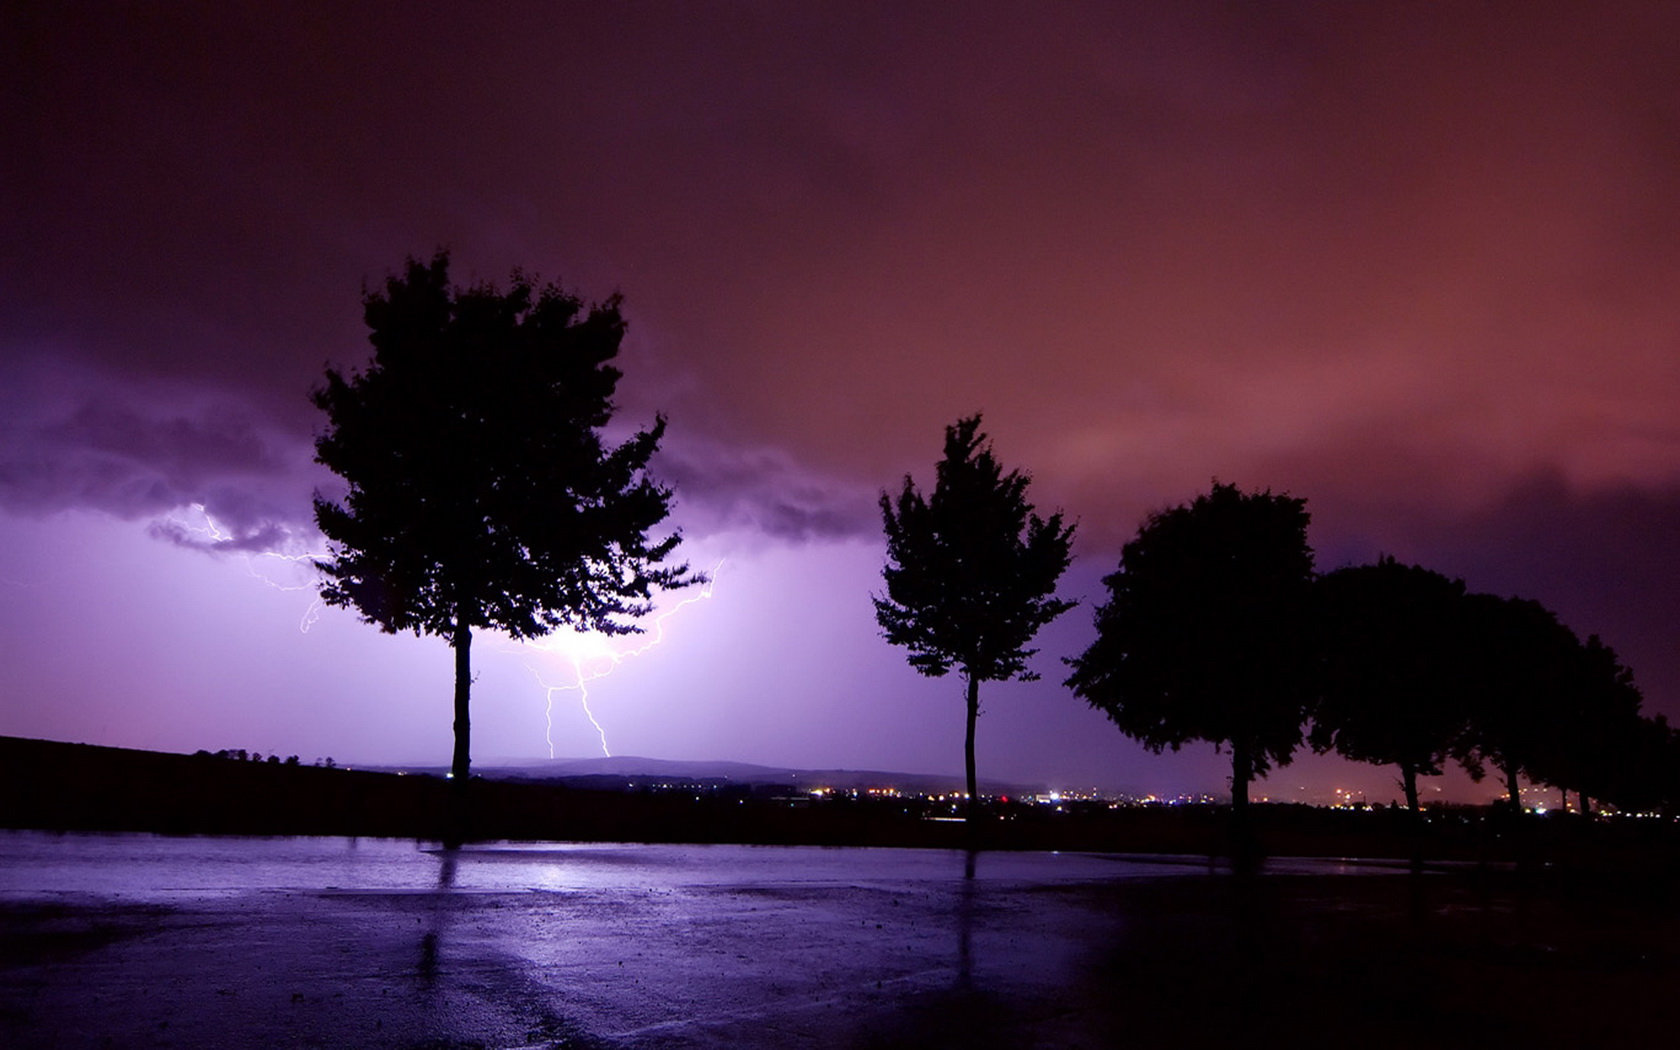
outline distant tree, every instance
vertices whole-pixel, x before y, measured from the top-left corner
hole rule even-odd
[[[538,287],[517,270],[506,292],[488,284],[456,289],[449,285],[447,253],[439,252],[429,263],[416,260],[363,300],[374,360],[360,373],[330,369],[311,399],[328,417],[328,427],[316,440],[316,459],[349,483],[342,503],[316,496],[315,519],[331,545],[320,594],[328,605],[350,607],[386,632],[410,631],[444,637],[455,652],[453,777],[464,792],[470,771],[470,647],[474,629],[495,629],[521,640],[564,627],[615,634],[637,631],[633,619],[650,611],[654,591],[699,581],[685,565],[663,566],[680,541],[676,533],[657,541],[647,534],[667,518],[672,493],[649,479],[645,469],[664,432],[665,419],[612,448],[600,432],[612,418],[619,371],[611,365],[625,330],[617,295],[591,308],[553,285]]]
[[[1083,654],[1067,662],[1074,669],[1065,684],[1112,719],[1123,732],[1156,753],[1200,739],[1231,750],[1233,821],[1239,861],[1249,852],[1247,810],[1251,780],[1292,759],[1316,685],[1313,554],[1305,535],[1310,518],[1303,500],[1265,492],[1246,495],[1234,486],[1217,484],[1192,503],[1149,515],[1136,537],[1124,546],[1118,570],[1103,580],[1111,599],[1095,611],[1097,637]]]
[[[1321,696],[1313,712],[1312,745],[1320,752],[1333,749],[1350,760],[1398,767],[1408,807],[1415,821],[1420,811],[1417,777],[1439,775],[1465,729],[1470,701],[1465,674],[1466,656],[1461,622],[1465,585],[1419,566],[1406,566],[1386,557],[1374,564],[1340,569],[1324,576],[1318,581],[1326,662]]]
[[[1521,812],[1520,774],[1542,770],[1548,755],[1548,738],[1569,721],[1570,692],[1578,676],[1578,639],[1549,609],[1534,600],[1470,593],[1463,604],[1464,639],[1474,656],[1465,669],[1470,701],[1467,730],[1454,752],[1471,777],[1480,778],[1489,764],[1500,772],[1512,811]]]
[[[1061,512],[1040,519],[1025,496],[1030,478],[1018,470],[1005,473],[980,429],[981,417],[974,414],[946,428],[944,450],[931,496],[925,498],[908,475],[896,499],[884,491],[879,500],[887,542],[886,593],[873,599],[878,623],[889,642],[909,649],[909,664],[922,674],[940,678],[956,667],[964,677],[967,709],[965,763],[970,827],[977,818],[978,790],[975,757],[975,730],[979,709],[980,682],[1038,678],[1025,661],[1037,651],[1026,647],[1040,628],[1076,604],[1053,596],[1057,581],[1070,563],[1073,526],[1064,527]]]
[[[1604,799],[1624,811],[1659,812],[1667,819],[1673,819],[1680,808],[1680,733],[1669,725],[1665,715],[1659,714],[1649,717],[1641,716],[1636,719],[1619,761],[1610,772],[1610,776],[1602,790]]]
[[[1630,671],[1613,650],[1594,634],[1583,644],[1577,644],[1566,661],[1560,692],[1552,716],[1540,728],[1528,767],[1532,778],[1578,794],[1580,813],[1591,814],[1593,799],[1609,799],[1627,778],[1627,764],[1639,756],[1641,694]]]

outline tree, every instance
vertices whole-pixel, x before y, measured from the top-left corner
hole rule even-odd
[[[1439,775],[1463,732],[1469,705],[1462,627],[1463,583],[1421,567],[1403,565],[1384,557],[1375,564],[1340,569],[1319,579],[1326,662],[1322,694],[1314,711],[1311,741],[1316,751],[1334,750],[1350,760],[1397,766],[1413,821],[1419,816],[1417,777]]]
[[[1638,716],[1604,791],[1604,799],[1625,811],[1661,812],[1666,819],[1672,819],[1680,802],[1680,732],[1669,726],[1665,715],[1660,713],[1653,716]]]
[[[1233,821],[1239,860],[1245,859],[1249,782],[1292,759],[1315,687],[1316,663],[1313,608],[1313,554],[1305,535],[1310,518],[1303,500],[1269,493],[1244,494],[1234,486],[1217,484],[1192,503],[1149,515],[1136,537],[1124,546],[1118,570],[1103,580],[1111,599],[1095,611],[1096,638],[1082,655],[1067,661],[1074,671],[1065,682],[1074,693],[1108,715],[1123,732],[1156,753],[1198,740],[1229,748],[1232,762]]]
[[[1568,720],[1569,695],[1577,674],[1580,641],[1549,609],[1534,600],[1471,593],[1463,604],[1464,639],[1473,656],[1466,668],[1470,702],[1467,731],[1456,750],[1459,761],[1474,778],[1480,778],[1488,764],[1500,770],[1512,812],[1522,811],[1519,774],[1532,773],[1547,759],[1548,736]]]
[[[452,289],[446,252],[427,262],[413,260],[363,300],[373,358],[363,371],[344,373],[330,367],[311,400],[329,419],[316,444],[316,459],[349,483],[341,503],[315,496],[316,522],[330,543],[320,594],[326,604],[351,608],[388,633],[407,631],[446,638],[455,655],[453,778],[463,793],[470,773],[470,648],[474,629],[495,629],[521,640],[564,627],[615,634],[637,631],[633,618],[649,612],[654,591],[699,581],[685,565],[665,565],[681,537],[648,538],[668,514],[672,493],[648,478],[645,469],[665,430],[664,418],[613,448],[600,435],[612,416],[619,371],[611,365],[625,330],[618,295],[590,308],[552,284],[540,288],[516,270],[506,292],[488,284]]]
[[[1036,650],[1025,648],[1040,628],[1076,604],[1052,596],[1058,580],[1070,562],[1073,525],[1064,527],[1061,512],[1040,519],[1025,496],[1030,478],[1019,471],[1002,472],[976,414],[946,428],[944,450],[931,497],[924,498],[908,474],[896,500],[884,491],[879,500],[887,542],[886,595],[873,597],[878,622],[888,642],[908,648],[910,665],[925,676],[941,677],[956,666],[965,680],[967,712],[965,763],[970,828],[976,825],[978,792],[975,762],[975,731],[979,708],[979,686],[982,681],[1033,680],[1039,676],[1025,667]]]
[[[1628,766],[1640,752],[1642,696],[1628,667],[1622,664],[1614,649],[1592,634],[1584,644],[1576,643],[1564,664],[1565,672],[1556,713],[1542,727],[1527,769],[1532,778],[1578,794],[1581,814],[1591,814],[1593,798],[1609,799],[1627,778]]]

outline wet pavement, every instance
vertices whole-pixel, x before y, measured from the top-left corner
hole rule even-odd
[[[1391,865],[1309,860],[1272,863],[1258,880],[1211,874],[1205,858],[719,846],[568,845],[476,847],[451,854],[408,842],[330,839],[216,839],[0,832],[0,1047],[367,1048],[866,1048],[1322,1047],[1407,1048],[1445,1041],[1567,1047],[1664,1045],[1680,1027],[1680,900],[1667,883],[1587,882],[1472,867],[1412,879]]]
[[[579,846],[472,848],[453,854],[391,841],[184,839],[1,834],[0,1044],[11,1047],[752,1047],[1108,1045],[1113,1020],[1089,977],[1091,963],[1112,946],[1129,885],[1206,868],[1204,862],[1123,862],[1110,857],[1051,854],[983,854],[974,860],[954,852],[757,847]]]

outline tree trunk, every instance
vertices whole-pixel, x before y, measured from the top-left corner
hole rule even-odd
[[[1232,805],[1234,814],[1246,816],[1248,810],[1249,798],[1248,789],[1253,776],[1252,764],[1246,742],[1232,741]]]
[[[1421,874],[1423,865],[1423,829],[1417,785],[1417,768],[1409,762],[1401,762],[1402,783],[1408,807],[1408,829],[1410,861],[1410,868],[1414,875]]]
[[[1506,784],[1508,792],[1508,799],[1513,812],[1518,814],[1522,813],[1522,805],[1516,764],[1512,764],[1502,767],[1506,777]]]
[[[1584,790],[1579,792],[1580,814],[1584,817],[1590,817],[1592,814],[1590,798]]]
[[[1259,866],[1258,851],[1250,825],[1249,800],[1249,785],[1253,777],[1253,764],[1248,741],[1232,740],[1232,791],[1231,856],[1234,871],[1243,874],[1257,873]]]
[[[465,618],[458,615],[451,640],[455,655],[454,722],[454,749],[451,770],[457,793],[464,794],[470,774],[470,718],[469,707],[471,676],[471,629]]]
[[[967,675],[967,715],[965,749],[966,786],[968,795],[966,811],[967,825],[972,836],[979,826],[979,812],[975,752],[975,740],[979,693],[979,679],[971,673]]]
[[[470,773],[470,716],[469,707],[471,676],[471,622],[465,615],[458,613],[451,641],[455,653],[454,734],[454,750],[451,768],[451,790],[443,844],[446,849],[457,849],[470,837],[471,820],[469,795]]]

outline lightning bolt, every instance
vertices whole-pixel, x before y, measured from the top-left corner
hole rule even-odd
[[[570,683],[555,685],[546,680],[539,669],[528,661],[524,665],[545,692],[545,739],[550,759],[556,756],[552,737],[554,700],[557,692],[577,691],[583,712],[598,734],[603,755],[612,757],[604,729],[589,704],[589,683],[607,677],[626,661],[644,654],[664,641],[666,621],[688,606],[710,599],[724,560],[719,560],[700,590],[658,614],[638,645],[625,649],[613,649],[608,636],[590,632],[569,632],[526,641],[518,647],[524,651],[561,657],[570,667],[573,679]]]
[[[577,691],[583,712],[598,735],[603,754],[612,757],[606,735],[590,704],[589,684],[611,675],[623,662],[643,654],[664,641],[666,621],[690,605],[710,599],[725,560],[719,560],[698,592],[688,596],[657,615],[637,646],[614,650],[608,636],[590,632],[566,632],[507,646],[500,651],[559,656],[571,670],[571,683],[552,684],[532,662],[522,661],[545,693],[545,741],[550,759],[554,757],[553,720],[555,693]],[[185,514],[172,514],[162,519],[180,533],[197,541],[204,548],[217,553],[236,553],[247,574],[270,588],[283,592],[311,591],[312,597],[299,622],[299,632],[307,634],[318,621],[324,608],[313,579],[316,562],[329,556],[325,553],[309,551],[301,552],[229,550],[227,546],[239,540],[238,534],[220,525],[202,503],[189,504]],[[283,572],[296,580],[303,575],[298,569],[309,570],[303,582],[286,582],[275,577]]]
[[[611,757],[604,729],[596,718],[589,704],[587,682],[597,677],[604,677],[609,671],[586,677],[579,662],[574,662],[573,667],[576,677],[575,683],[570,685],[550,685],[537,669],[529,664],[525,666],[545,692],[545,741],[547,745],[549,759],[555,757],[552,729],[554,693],[558,691],[577,690],[582,708],[587,718],[598,734],[603,754]]]
[[[247,574],[273,589],[283,592],[316,591],[313,579],[295,583],[283,583],[258,565],[259,560],[283,563],[289,566],[294,579],[298,576],[296,568],[305,567],[313,577],[315,561],[327,557],[325,553],[309,552],[289,554],[278,551],[251,552],[242,550],[238,554]],[[171,514],[164,519],[183,533],[202,540],[204,546],[213,550],[219,545],[231,543],[238,539],[237,534],[222,528],[202,503],[193,503],[187,509],[196,519],[190,520]],[[324,605],[316,592],[300,619],[299,632],[307,634],[319,619]]]

